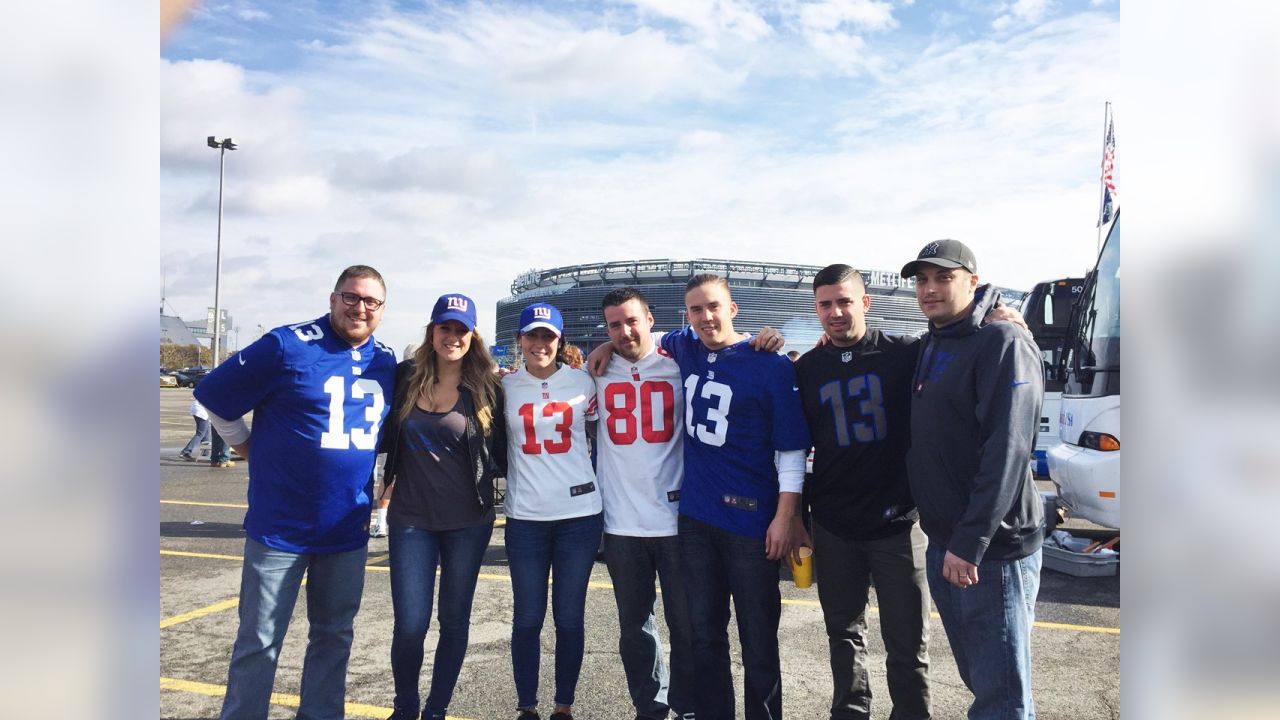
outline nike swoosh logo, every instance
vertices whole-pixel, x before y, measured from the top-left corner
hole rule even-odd
[[[1011,387],[1016,387],[1022,385],[1028,384],[1031,382],[1029,381],[1018,381],[1016,380],[1011,382]]]
[[[237,357],[241,366],[245,365],[245,361],[241,354],[238,354]]]

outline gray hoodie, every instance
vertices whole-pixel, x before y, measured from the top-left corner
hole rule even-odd
[[[911,445],[907,459],[909,482],[920,513],[922,526],[931,543],[941,545],[963,560],[977,565],[984,559],[1018,560],[1035,552],[1043,541],[1043,508],[1028,464],[1035,442],[1043,394],[1043,364],[1031,334],[1010,322],[996,322],[982,327],[981,321],[1000,296],[990,285],[982,285],[969,315],[944,328],[930,327],[918,356],[911,406]]]

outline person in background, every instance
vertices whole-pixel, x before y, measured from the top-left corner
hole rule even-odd
[[[231,468],[235,466],[235,462],[231,458],[230,448],[222,436],[218,431],[216,426],[211,426],[210,430],[211,438],[210,461],[210,466],[216,468]]]
[[[191,438],[180,453],[182,459],[193,462],[197,459],[192,453],[199,451],[200,446],[209,435],[208,413],[198,401],[193,398],[190,407],[190,412],[196,427],[195,432]]]

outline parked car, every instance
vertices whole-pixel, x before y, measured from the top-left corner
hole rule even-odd
[[[194,388],[209,372],[211,369],[203,366],[195,366],[175,371],[174,375],[177,379],[178,385],[184,387],[190,387]]]
[[[160,374],[160,387],[177,387],[179,383],[177,378],[173,373],[166,371],[162,368]]]

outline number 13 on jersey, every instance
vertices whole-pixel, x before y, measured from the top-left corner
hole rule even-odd
[[[687,433],[691,438],[695,438],[708,445],[719,447],[724,445],[727,438],[729,423],[728,415],[733,395],[732,387],[709,379],[702,383],[699,391],[698,387],[701,377],[696,374],[690,374],[684,384],[686,407],[685,420]],[[699,421],[695,418],[694,403],[695,396],[709,400],[704,421]]]
[[[524,454],[531,455],[541,454],[544,450],[549,454],[560,454],[568,452],[572,443],[573,406],[565,402],[553,401],[545,403],[525,403],[519,407],[518,412],[523,421],[524,437],[521,449]],[[536,422],[540,417],[553,419],[552,437],[548,437],[540,441],[537,435],[537,424],[548,424]]]

